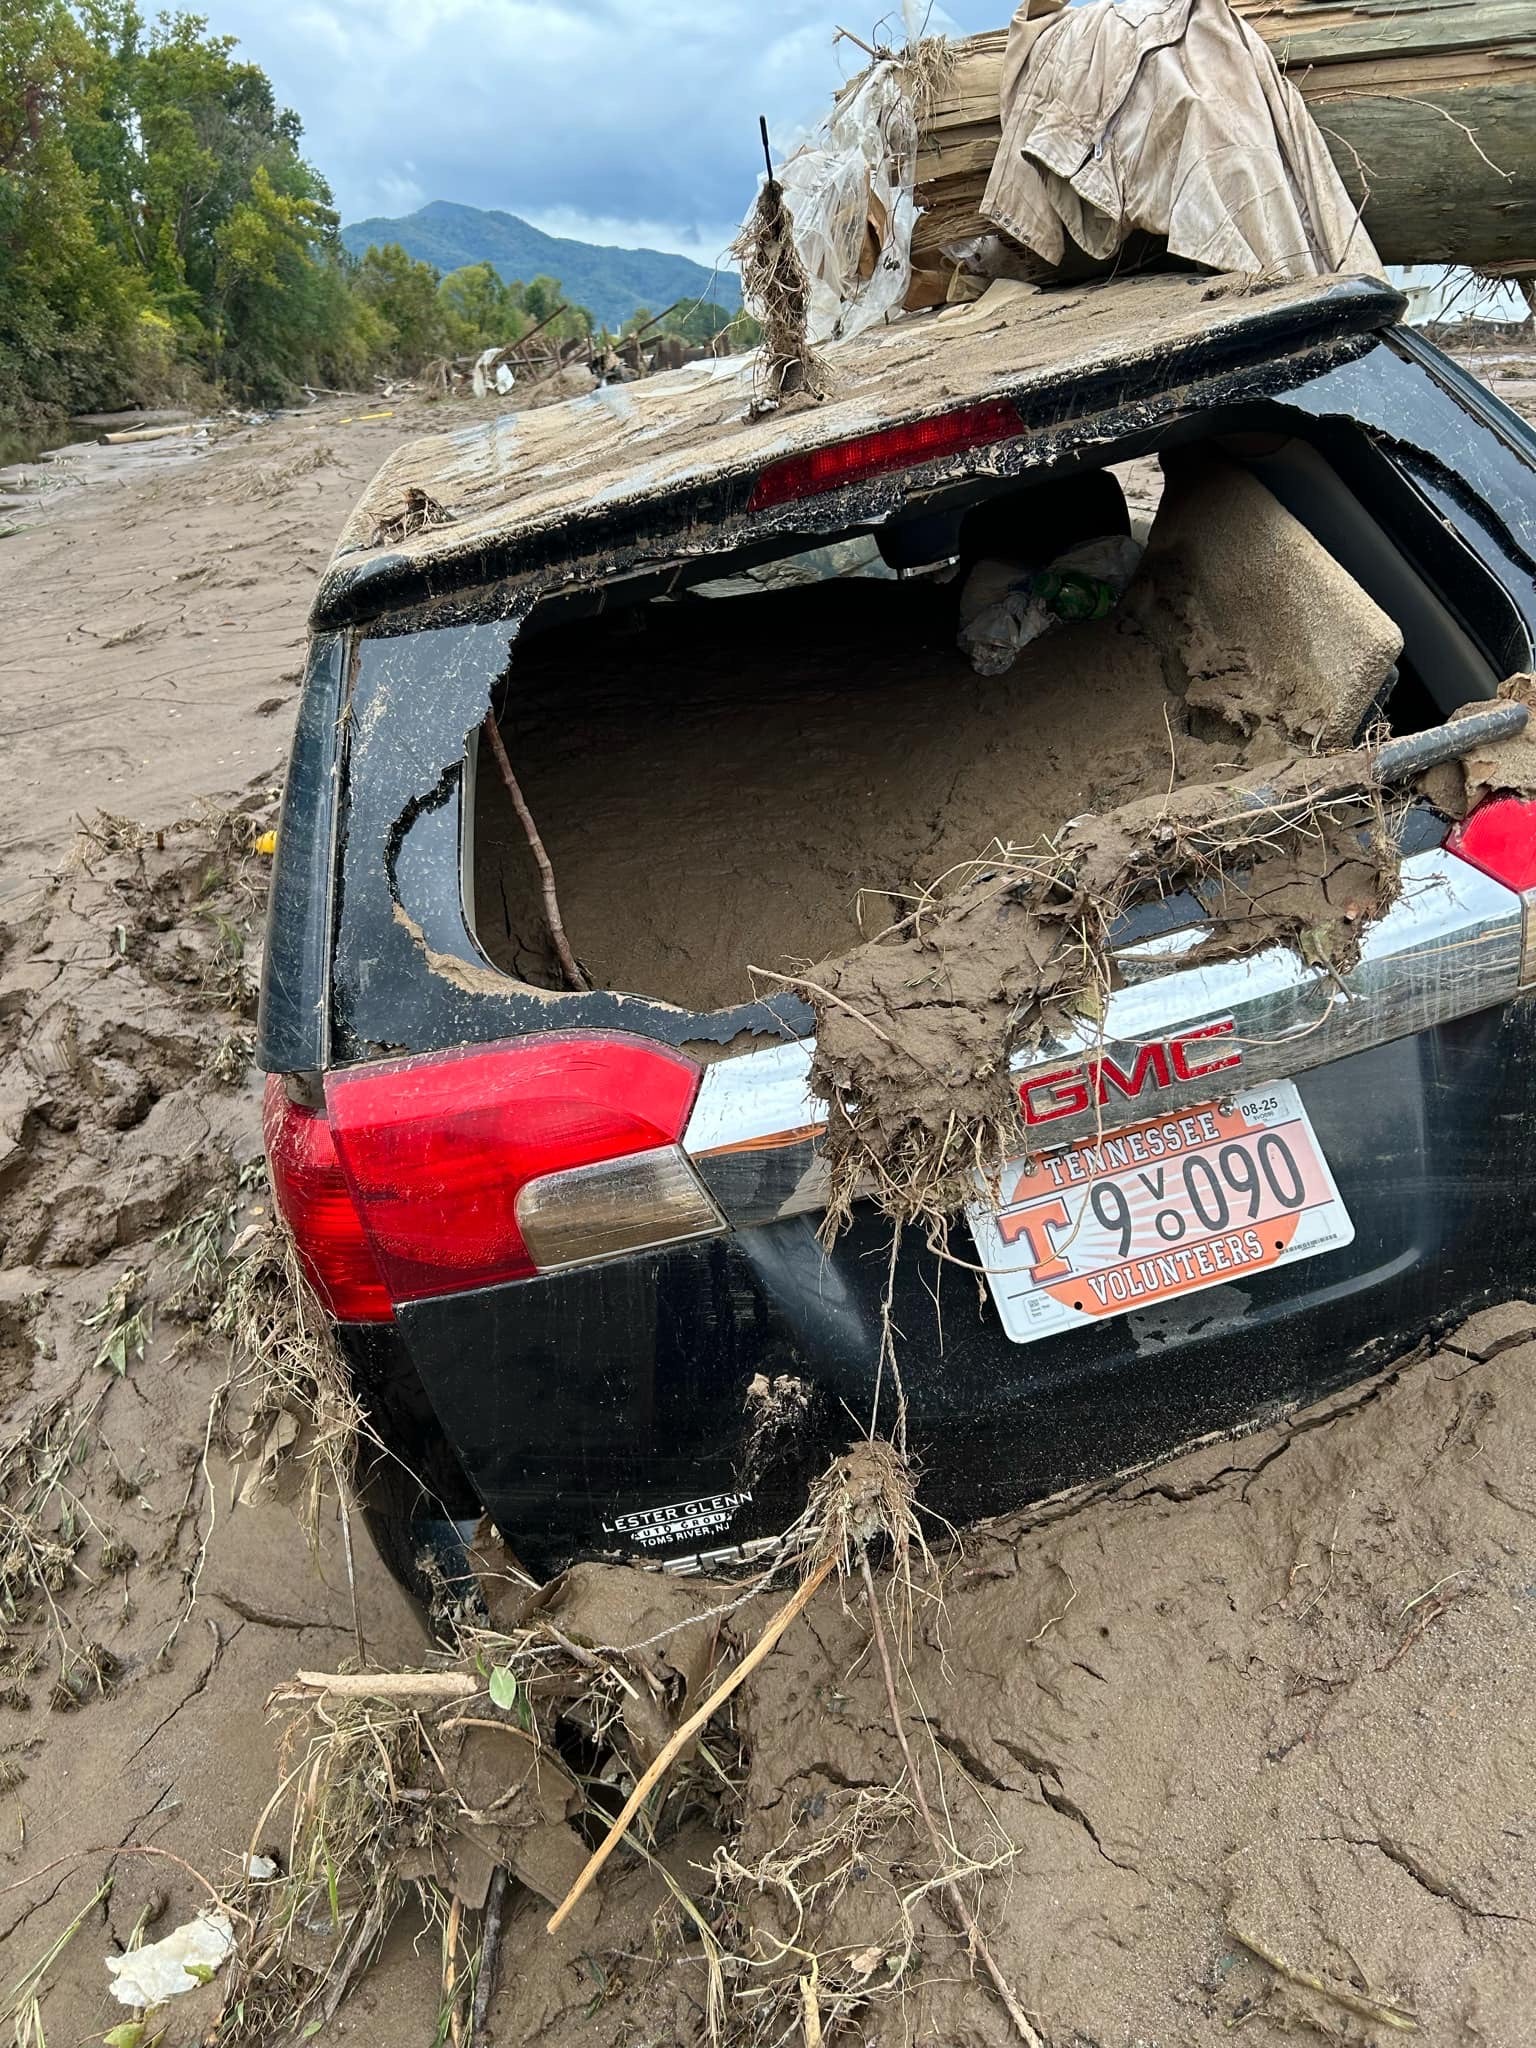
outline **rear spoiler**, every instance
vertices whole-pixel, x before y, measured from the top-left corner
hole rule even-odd
[[[819,405],[750,417],[750,358],[726,375],[677,372],[530,413],[504,414],[467,430],[406,445],[385,465],[348,523],[312,610],[314,631],[366,624],[387,612],[510,581],[500,608],[530,603],[552,585],[602,581],[658,561],[710,556],[775,533],[825,534],[880,523],[909,496],[982,474],[998,480],[1082,462],[1083,457],[1191,414],[1279,394],[1365,350],[1401,317],[1407,301],[1378,278],[1309,279],[1264,286],[1200,276],[1158,275],[1075,290],[1012,295],[866,332],[838,348],[834,397]]]

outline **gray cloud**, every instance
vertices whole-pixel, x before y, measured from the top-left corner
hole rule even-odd
[[[552,231],[677,249],[709,261],[723,245],[752,195],[759,160],[755,116],[766,113],[777,149],[826,104],[840,80],[865,61],[851,45],[832,46],[835,23],[850,16],[847,0],[205,0],[213,30],[234,34],[305,123],[307,152],[331,182],[344,219],[405,212],[434,197],[514,211]],[[947,0],[947,11],[934,7],[930,25],[968,30],[1006,20],[1009,0]],[[881,32],[899,40],[899,4]]]

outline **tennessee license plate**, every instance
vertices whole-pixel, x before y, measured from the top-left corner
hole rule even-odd
[[[1355,1234],[1294,1083],[1278,1082],[1237,1095],[1226,1101],[1141,1123],[1003,1170],[1001,1207],[978,1203],[970,1211],[971,1226],[1007,1336],[1024,1343],[1278,1267],[1350,1244]]]

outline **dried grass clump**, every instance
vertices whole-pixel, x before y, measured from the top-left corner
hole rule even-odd
[[[301,1674],[268,1705],[297,1711],[283,1743],[281,1784],[253,1831],[252,1852],[260,1851],[277,1816],[286,1814],[285,1878],[245,1886],[238,1905],[256,1921],[231,1983],[221,2040],[243,2044],[296,2039],[331,2016],[403,1907],[414,1902],[442,1934],[444,2005],[439,2039],[463,2039],[465,2007],[478,2003],[477,1973],[495,1937],[505,1879],[527,1873],[523,1845],[535,1844],[532,1882],[546,1883],[552,1833],[569,1858],[581,1852],[571,1822],[607,1823],[616,1789],[638,1777],[647,1751],[639,1735],[670,1702],[645,1651],[600,1650],[573,1641],[536,1608],[525,1626],[496,1627],[482,1620],[430,1669]],[[703,1764],[627,1838],[647,1862],[703,1800]],[[675,1902],[698,1922],[697,1908],[670,1883]]]
[[[743,1862],[736,1848],[724,1845],[714,1853],[711,1916],[731,1956],[729,2023],[721,2038],[744,2048],[803,2036],[807,2011],[814,2009],[823,2038],[836,2038],[882,2001],[901,1998],[920,1947],[911,1901],[890,1875],[893,1863],[912,1852],[919,1840],[920,1818],[910,1797],[900,1790],[869,1787],[831,1789],[820,1822],[792,1825],[779,1842],[754,1863]],[[828,1927],[849,1897],[856,1895],[861,1938],[855,1943],[832,1936]],[[757,1932],[765,1900],[784,1931]]]
[[[77,1560],[89,1540],[103,1537],[77,1487],[107,1387],[105,1382],[79,1407],[72,1395],[48,1403],[0,1445],[0,1627],[7,1650],[12,1632],[43,1618],[57,1661],[55,1688],[63,1687],[71,1706],[105,1689],[112,1662],[75,1622],[63,1597],[81,1569]],[[0,1687],[19,1704],[26,1704],[23,1681],[38,1665],[34,1654],[25,1651],[9,1659],[0,1677]]]
[[[803,1576],[741,1655],[719,1623],[764,1592],[765,1580],[623,1647],[575,1639],[559,1593],[518,1592],[494,1566],[493,1546],[476,1546],[476,1569],[489,1600],[512,1618],[470,1617],[452,1657],[417,1672],[306,1673],[274,1700],[301,1710],[283,1746],[282,1783],[252,1835],[255,1852],[277,1814],[286,1813],[286,1877],[244,1885],[235,1906],[253,1925],[233,1973],[220,2039],[231,2046],[302,2039],[326,2023],[375,1953],[395,1916],[413,1898],[443,1936],[441,2040],[474,2041],[485,2015],[506,1884],[549,1884],[551,1832],[569,1857],[578,1837],[601,1841],[560,1898],[550,1929],[564,1921],[610,1854],[622,1844],[666,1886],[656,1924],[659,1956],[681,1934],[705,1965],[704,2032],[716,2048],[746,2048],[794,2037],[829,2039],[879,2000],[905,1998],[921,1958],[917,1906],[934,1897],[989,1973],[1024,2042],[1036,2040],[988,1954],[960,1884],[971,1890],[1013,1858],[1012,1844],[984,1815],[962,1848],[946,1797],[940,1827],[906,1738],[870,1550],[890,1556],[889,1599],[908,1591],[912,1556],[923,1552],[912,1474],[891,1444],[858,1443],[827,1470],[777,1560]],[[694,1900],[659,1853],[703,1809],[718,1827],[737,1815],[744,1762],[729,1699],[833,1574],[861,1585],[906,1767],[894,1784],[841,1788],[809,1827],[798,1823],[753,1864],[729,1841],[714,1859],[712,1901]],[[704,1626],[690,1680],[655,1654],[680,1629]],[[651,1612],[605,1578],[598,1600],[619,1599],[618,1612]],[[785,1932],[765,1935],[759,1906],[767,1898]],[[530,1865],[522,1846],[538,1837],[544,1848]],[[848,1914],[868,1933],[844,1939]],[[928,1775],[944,1787],[937,1750]]]
[[[241,1448],[253,1488],[273,1485],[289,1466],[300,1474],[301,1518],[312,1546],[318,1546],[322,1507],[328,1494],[348,1510],[367,1423],[328,1318],[302,1271],[290,1236],[278,1220],[269,1216],[247,1228],[231,1247],[225,1281],[209,1318],[211,1328],[230,1339],[236,1365],[238,1388],[250,1411]]]
[[[252,1833],[252,1856],[261,1852],[265,1831],[286,1800],[290,1807],[285,1876],[243,1883],[234,1904],[253,1924],[230,1977],[220,2041],[231,2045],[298,2039],[330,2019],[414,1890],[431,1919],[444,1920],[450,1901],[435,1880],[403,1876],[402,1866],[428,1858],[454,1825],[459,1803],[437,1764],[427,1714],[418,1707],[368,1697],[314,1702],[289,1729],[281,1754],[282,1783]]]
[[[824,1472],[812,1488],[803,1522],[810,1539],[805,1560],[811,1569],[829,1561],[845,1580],[854,1575],[873,1547],[888,1546],[893,1579],[904,1585],[910,1584],[912,1551],[927,1559],[927,1551],[916,1512],[917,1484],[906,1457],[892,1443],[873,1437],[854,1445]]]
[[[330,444],[315,442],[286,457],[271,461],[244,464],[227,480],[223,495],[234,502],[269,500],[285,495],[293,483],[324,468],[335,465],[337,459],[334,448]]]
[[[126,853],[135,853],[157,841],[157,831],[131,819],[98,809],[90,820],[76,816],[76,834],[65,860],[65,872],[90,872],[94,860]]]
[[[954,83],[957,64],[956,46],[944,35],[927,35],[909,43],[897,54],[896,61],[920,131],[930,119],[937,105],[947,97]]]
[[[768,173],[753,211],[728,252],[740,263],[743,297],[762,325],[755,377],[754,412],[772,411],[788,396],[822,397],[828,388],[827,370],[808,340],[809,279],[794,240],[793,222],[780,182],[773,176],[770,158]]]

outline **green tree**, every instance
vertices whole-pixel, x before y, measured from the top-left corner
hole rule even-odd
[[[358,296],[381,318],[389,334],[384,346],[393,367],[410,370],[451,347],[447,316],[439,297],[439,272],[430,264],[413,260],[399,244],[369,247],[352,274]]]
[[[95,52],[62,0],[7,0],[0,8],[0,415],[20,416],[120,396],[129,377],[137,317],[145,298],[139,281],[97,237],[93,217],[95,188],[70,148],[70,128],[88,112],[97,89]]]
[[[568,301],[559,280],[540,274],[526,284],[516,283],[511,288],[517,302],[528,317],[530,326],[538,326],[542,334],[552,340],[577,339],[594,331],[595,323],[591,310]]]
[[[523,312],[517,287],[508,286],[488,261],[456,268],[442,278],[436,293],[453,347],[460,353],[474,352],[516,341],[531,323]]]
[[[204,17],[184,12],[162,14],[148,31],[131,0],[79,0],[82,32],[94,56],[93,95],[70,126],[73,155],[91,181],[98,238],[143,281],[150,309],[172,328],[185,355],[247,397],[274,398],[304,379],[357,375],[389,346],[388,325],[351,287],[327,186],[301,154],[298,117],[278,106],[262,69],[239,58],[233,37],[210,35]]]
[[[353,263],[341,248],[329,188],[303,154],[300,120],[277,103],[268,77],[199,14],[168,11],[149,23],[132,0],[0,0],[0,414],[156,398],[195,375],[220,381],[238,397],[275,400],[305,381],[356,384],[378,367],[412,368],[440,351],[465,352],[516,340],[542,321],[552,342],[591,331],[587,309],[566,305],[557,279],[508,285],[485,263],[443,277],[392,245]]]

